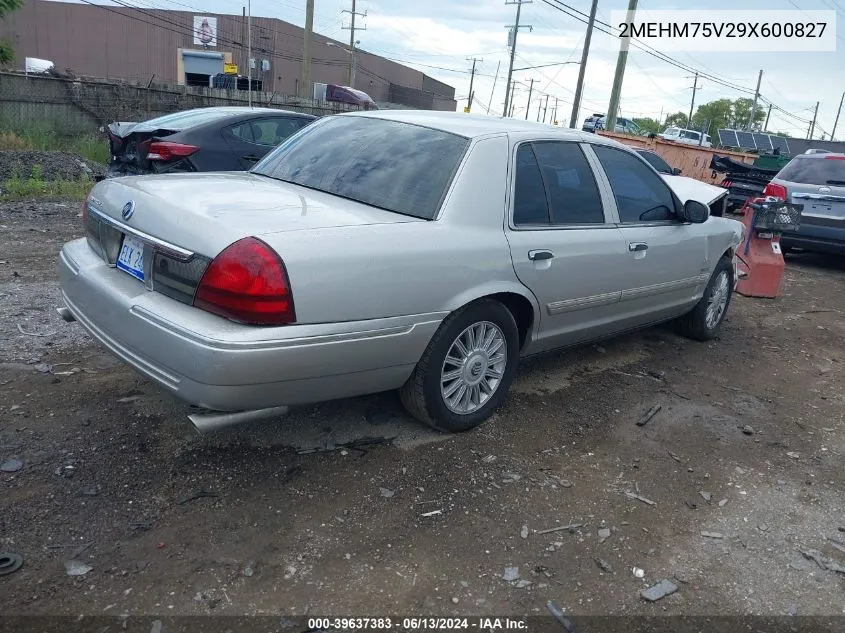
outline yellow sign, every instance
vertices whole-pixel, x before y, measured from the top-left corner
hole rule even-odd
[[[224,63],[224,73],[227,74],[238,75],[238,68],[237,64],[228,63]]]
[[[464,107],[463,111],[465,112],[463,113],[470,113],[470,108],[468,107]]]

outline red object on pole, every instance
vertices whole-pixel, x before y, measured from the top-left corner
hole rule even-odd
[[[738,268],[747,275],[738,280],[737,292],[745,296],[754,297],[776,298],[780,293],[785,268],[785,264],[780,246],[780,237],[778,233],[762,231],[753,227],[755,212],[749,205],[765,202],[765,198],[755,198],[747,201],[742,210],[744,214],[742,221],[745,227],[745,236],[737,251]]]

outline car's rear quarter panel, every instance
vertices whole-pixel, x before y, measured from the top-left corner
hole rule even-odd
[[[283,258],[290,276],[298,322],[347,321],[454,310],[480,297],[501,292],[513,292],[533,302],[533,295],[518,281],[513,268],[508,243],[503,230],[506,205],[508,138],[503,135],[476,141],[460,167],[437,220],[429,221],[327,228],[300,232],[281,232],[262,236]]]

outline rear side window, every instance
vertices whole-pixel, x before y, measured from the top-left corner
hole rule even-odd
[[[408,123],[360,116],[336,116],[313,124],[281,144],[253,168],[252,172],[406,215],[427,219],[435,217],[469,144],[465,137]]]
[[[538,163],[531,144],[526,143],[519,146],[517,153],[515,177],[514,212],[513,216],[514,226],[547,225],[550,221],[549,207],[543,180]]]
[[[523,143],[518,149],[515,179],[514,226],[537,225],[599,224],[604,223],[604,215],[599,192],[593,173],[580,147],[575,143],[545,142]]]
[[[845,186],[845,158],[833,157],[826,157],[822,158],[798,156],[785,166],[775,178],[790,182],[823,186],[827,185],[840,186]]]
[[[288,137],[303,127],[298,120],[288,118],[274,117],[272,118],[253,120],[250,124],[255,143],[263,145],[274,146],[279,144]]]
[[[669,188],[661,178],[634,156],[625,151],[610,147],[594,145],[593,148],[600,161],[609,180],[617,204],[621,223],[630,223],[662,221],[674,219],[674,200]]]
[[[604,216],[599,191],[592,171],[581,149],[576,143],[558,142],[538,142],[533,144],[549,198],[551,213],[551,222],[556,225],[577,224],[604,223]]]

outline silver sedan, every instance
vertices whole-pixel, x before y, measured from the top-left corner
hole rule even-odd
[[[248,173],[204,173],[117,178],[97,183],[84,204],[85,237],[65,244],[60,254],[60,269],[66,319],[77,319],[95,338],[130,365],[188,403],[216,412],[238,412],[226,419],[239,420],[281,407],[396,389],[409,412],[440,430],[463,431],[480,424],[503,403],[521,357],[590,341],[673,319],[682,333],[699,340],[713,339],[728,309],[735,280],[735,250],[742,236],[739,222],[708,216],[707,201],[684,200],[635,152],[606,138],[544,125],[451,113],[387,111],[324,118],[288,139]]]

